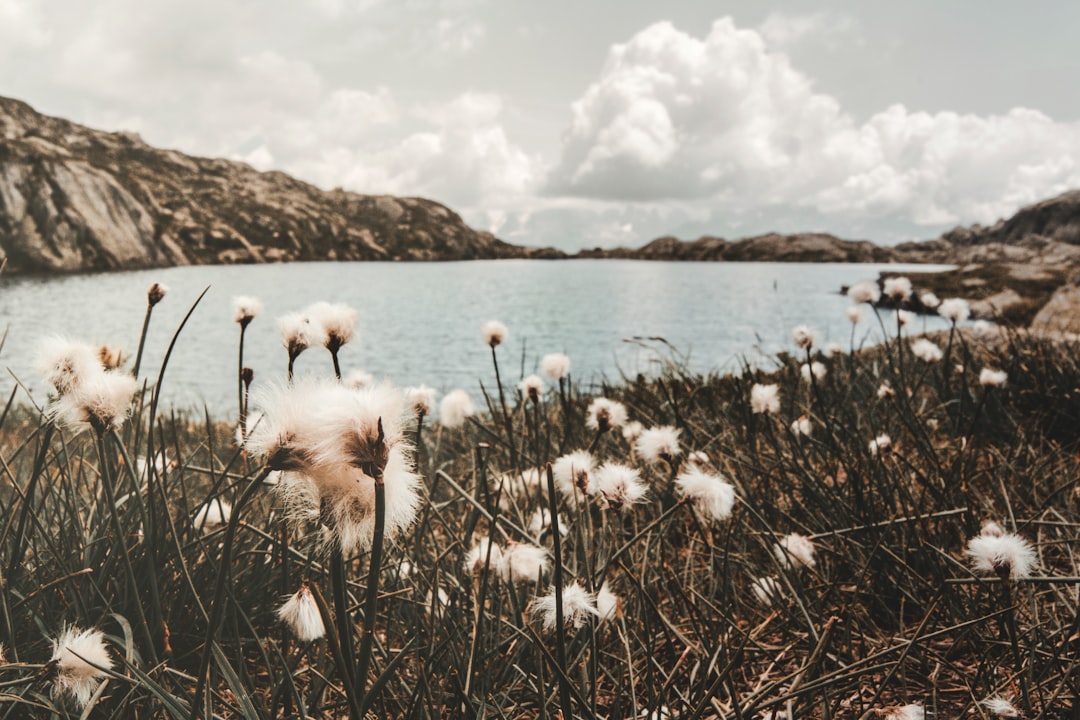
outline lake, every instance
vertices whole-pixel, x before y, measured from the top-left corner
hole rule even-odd
[[[493,387],[490,352],[480,339],[482,323],[495,318],[508,325],[510,337],[498,351],[505,382],[535,371],[542,354],[559,351],[571,356],[573,377],[578,385],[656,370],[658,353],[631,339],[660,336],[689,358],[690,367],[701,372],[737,370],[743,358],[754,364],[766,363],[776,351],[793,348],[790,330],[802,322],[820,329],[822,344],[833,339],[848,347],[851,327],[843,312],[849,300],[837,293],[841,286],[877,277],[879,270],[910,271],[941,270],[948,266],[852,264],[711,263],[591,260],[544,261],[506,260],[439,263],[304,263],[280,265],[208,266],[73,276],[0,278],[0,324],[8,330],[0,360],[9,370],[0,381],[6,397],[19,378],[39,404],[46,400],[45,388],[32,367],[39,338],[51,334],[119,346],[134,357],[146,304],[146,287],[157,281],[171,289],[154,311],[142,371],[155,377],[172,334],[200,292],[210,288],[184,329],[168,367],[162,394],[167,407],[201,410],[204,405],[223,418],[235,412],[237,324],[232,321],[232,296],[253,295],[262,299],[266,310],[248,326],[244,363],[255,370],[255,384],[284,380],[288,356],[281,344],[276,317],[321,300],[346,303],[359,310],[358,338],[340,351],[343,372],[358,368],[401,385],[428,384],[443,392],[461,386],[478,398],[479,383]],[[297,375],[332,373],[330,355],[318,347],[299,356]],[[860,324],[858,339],[878,340],[876,325]],[[948,327],[939,317],[916,322],[916,330]]]

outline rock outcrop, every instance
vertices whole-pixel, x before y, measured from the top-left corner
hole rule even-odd
[[[216,263],[242,263],[320,260],[450,260],[563,256],[559,251],[515,246],[467,226],[459,215],[441,204],[426,199],[362,195],[341,190],[324,191],[279,172],[259,172],[241,162],[196,157],[148,146],[136,134],[99,132],[62,119],[42,115],[24,103],[0,97],[0,252],[8,261],[7,272],[89,271]]]

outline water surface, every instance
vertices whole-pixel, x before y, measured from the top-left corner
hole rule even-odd
[[[743,358],[759,364],[781,349],[791,349],[790,328],[803,322],[819,328],[823,339],[848,345],[851,327],[843,313],[848,301],[837,293],[842,285],[877,277],[879,270],[931,270],[946,267],[855,264],[717,263],[592,260],[544,261],[507,260],[440,263],[305,263],[281,265],[211,266],[57,277],[7,277],[0,279],[0,323],[8,332],[0,360],[11,372],[0,379],[0,389],[10,392],[18,377],[39,404],[47,397],[32,365],[38,339],[49,333],[119,346],[134,356],[145,309],[145,291],[153,281],[169,285],[170,293],[154,310],[142,371],[156,375],[172,334],[202,289],[210,288],[185,327],[168,366],[162,394],[166,402],[182,409],[207,407],[220,416],[235,411],[237,325],[232,321],[231,298],[239,294],[259,296],[266,309],[248,328],[245,363],[254,369],[256,384],[284,380],[287,359],[275,318],[319,300],[348,303],[360,312],[359,337],[340,352],[344,371],[360,368],[401,385],[425,383],[443,392],[461,386],[472,392],[493,384],[490,352],[479,337],[482,323],[498,318],[510,328],[509,341],[498,351],[506,379],[534,372],[543,353],[562,351],[571,357],[575,382],[586,383],[655,370],[658,355],[631,338],[661,337],[688,357],[692,368],[704,372],[736,369]],[[327,374],[332,371],[328,352],[312,348],[298,358],[297,374]],[[929,327],[947,327],[941,319],[928,319]],[[875,334],[869,324],[858,335]]]

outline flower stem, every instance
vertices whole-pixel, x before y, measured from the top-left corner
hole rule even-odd
[[[378,594],[385,527],[385,488],[382,477],[375,479],[375,524],[369,563],[370,563],[365,601],[363,634],[360,651],[356,679],[365,691],[361,703],[362,711],[370,706],[373,700],[367,693],[367,680],[374,640],[375,623],[378,607]]]

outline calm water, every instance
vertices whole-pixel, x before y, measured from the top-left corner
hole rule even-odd
[[[261,297],[266,309],[248,328],[244,362],[255,370],[255,383],[283,380],[287,359],[277,330],[276,317],[320,300],[348,303],[360,311],[359,338],[340,352],[344,372],[358,367],[402,385],[425,383],[444,391],[461,386],[472,392],[494,383],[489,351],[480,338],[481,324],[497,318],[510,328],[510,339],[498,350],[505,377],[515,380],[535,370],[541,354],[557,351],[567,352],[578,384],[653,370],[657,354],[627,339],[660,336],[690,357],[691,366],[700,371],[735,369],[743,357],[758,364],[780,349],[791,349],[790,329],[804,322],[820,329],[824,341],[849,342],[850,325],[843,314],[848,301],[837,293],[839,286],[877,277],[879,269],[904,270],[904,265],[698,263],[583,261],[481,261],[454,263],[319,263],[280,265],[203,267],[48,278],[1,278],[0,326],[9,329],[0,360],[11,371],[0,378],[0,388],[9,393],[17,377],[40,403],[47,397],[32,364],[37,342],[45,334],[59,334],[92,342],[118,345],[134,356],[145,307],[145,289],[155,280],[171,287],[168,295],[154,310],[142,372],[156,375],[171,336],[197,295],[208,285],[209,290],[185,328],[167,370],[163,395],[176,408],[203,408],[222,414],[234,411],[238,326],[232,321],[231,298],[239,293]],[[329,353],[311,348],[297,359],[297,374],[331,373]],[[944,321],[930,318],[928,327],[945,327]],[[914,271],[944,266],[908,266]],[[876,335],[868,324],[859,331]]]

